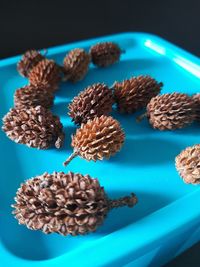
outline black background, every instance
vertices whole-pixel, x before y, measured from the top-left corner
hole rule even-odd
[[[4,58],[22,53],[29,48],[39,49],[61,44],[103,35],[128,31],[140,31],[153,33],[159,35],[172,42],[199,56],[200,56],[200,40],[199,36],[200,30],[200,0],[194,0],[187,1],[181,0],[172,0],[164,1],[160,0],[116,1],[94,1],[66,1],[57,0],[53,1],[30,1],[26,0],[22,1],[8,1],[0,0],[0,58]],[[200,245],[198,244],[167,265],[169,267],[175,266],[200,267]]]

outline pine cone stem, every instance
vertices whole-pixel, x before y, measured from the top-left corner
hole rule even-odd
[[[132,207],[137,204],[138,200],[135,194],[133,193],[131,193],[131,196],[128,196],[114,200],[109,200],[109,208],[111,209],[120,207],[125,206]]]
[[[77,156],[78,156],[79,153],[78,150],[74,150],[74,151],[67,159],[63,164],[65,166],[66,166]]]
[[[147,113],[143,113],[145,114],[142,114],[136,118],[136,120],[139,124],[146,116],[147,118]]]

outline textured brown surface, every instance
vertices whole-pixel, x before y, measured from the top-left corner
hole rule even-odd
[[[151,100],[147,106],[147,115],[151,124],[153,128],[161,130],[173,130],[185,127],[193,122],[195,118],[195,107],[194,102],[192,98],[185,94],[179,93],[173,93],[171,94],[165,94],[157,96],[151,99]]]
[[[46,149],[54,145],[58,148],[61,146],[64,138],[63,127],[60,121],[59,117],[55,116],[48,110],[40,106],[32,107],[28,109],[17,109],[13,108],[4,116],[2,129],[6,134],[9,138],[17,143],[25,144],[30,147],[41,149]]]
[[[200,93],[198,93],[192,96],[192,97],[195,103],[195,119],[200,122]]]
[[[199,184],[200,182],[200,146],[199,144],[191,147],[188,147],[184,150],[177,156],[175,161],[177,170],[183,179],[185,183]]]
[[[28,75],[31,69],[35,66],[42,60],[44,59],[44,56],[39,53],[41,52],[34,50],[29,50],[27,51],[26,51],[19,62],[18,61],[17,68],[18,72],[24,77],[28,77]]]
[[[164,85],[162,83],[158,83],[156,80],[149,76],[136,76],[138,77],[133,77],[129,79],[122,82],[116,82],[113,86],[114,90],[114,94],[117,105],[117,107],[120,113],[132,113],[142,108],[146,107],[146,106],[152,98],[160,93],[162,85]]]
[[[28,180],[18,189],[15,200],[17,202],[13,205],[15,217],[20,222],[18,223],[26,225],[29,229],[36,230],[40,230],[47,234],[50,233],[58,233],[65,236],[69,234],[74,236],[79,235],[83,235],[95,231],[99,225],[101,225],[109,209],[126,205],[132,208],[137,202],[137,197],[133,194],[129,197],[122,198],[117,200],[109,200],[106,195],[103,187],[101,187],[97,179],[93,179],[88,175],[75,174],[71,172],[67,174],[60,172],[55,172],[52,174],[45,173]]]
[[[94,64],[100,67],[105,67],[115,63],[120,60],[121,50],[117,44],[110,42],[102,42],[104,43],[99,43],[91,47],[90,52],[91,57],[93,64]]]
[[[53,105],[54,97],[53,93],[44,86],[39,86],[27,85],[27,86],[20,88],[16,90],[14,96],[14,100],[15,108],[25,108],[34,107],[40,105],[44,107],[49,108]]]
[[[88,71],[90,61],[90,57],[88,53],[83,49],[76,48],[76,49],[71,50],[65,57],[63,62],[65,71],[64,75],[66,75],[68,80],[73,81],[71,82],[76,82],[83,79],[87,73]]]
[[[104,84],[98,83],[92,85],[88,87],[83,91],[79,93],[79,95],[75,97],[69,105],[68,110],[69,108],[69,115],[76,124],[86,123],[89,119],[92,119],[97,116],[109,114],[112,110],[112,106],[114,102],[112,91],[112,90],[108,88],[109,87]]]

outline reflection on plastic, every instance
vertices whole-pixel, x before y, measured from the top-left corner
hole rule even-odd
[[[177,56],[173,58],[174,62],[183,68],[197,77],[200,78],[200,66],[182,57],[178,56]]]
[[[144,44],[145,46],[149,48],[162,55],[166,55],[166,49],[163,47],[155,43],[150,40],[146,40]]]

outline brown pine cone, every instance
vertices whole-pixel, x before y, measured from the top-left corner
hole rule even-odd
[[[50,91],[54,91],[58,89],[58,83],[60,82],[61,78],[61,71],[59,66],[52,60],[45,59],[41,61],[29,72],[29,78],[30,84],[35,85],[33,86],[38,86],[42,85],[46,87],[48,86]]]
[[[46,108],[50,108],[53,105],[54,97],[53,93],[47,89],[43,85],[39,86],[27,85],[27,86],[17,89],[14,95],[14,100],[15,108],[20,109],[38,106],[38,105],[42,106]]]
[[[83,91],[79,93],[79,95],[75,97],[69,105],[68,107],[69,111],[69,115],[76,124],[86,123],[89,119],[92,119],[97,116],[105,115],[109,114],[112,110],[112,106],[114,102],[113,97],[112,90],[111,90],[104,84],[98,83],[92,85],[88,87]]]
[[[109,117],[103,115],[99,117],[95,117],[93,120],[89,120],[86,124],[81,124],[81,128],[77,129],[76,134],[72,137],[72,141],[71,145],[74,149],[73,153],[64,163],[66,166],[74,157],[78,155],[85,159],[89,161],[91,160],[95,161],[99,160],[103,160],[105,158],[109,158],[113,155],[120,150],[124,142],[125,136],[124,132],[121,127],[118,121],[109,116]]]
[[[200,93],[198,93],[194,95],[193,94],[192,98],[195,102],[195,119],[200,122]]]
[[[165,94],[157,96],[151,99],[151,100],[147,106],[147,116],[153,128],[161,130],[172,130],[179,129],[185,127],[193,122],[195,118],[195,107],[193,99],[186,94],[180,93],[173,93],[169,94]]]
[[[163,85],[161,82],[159,84],[156,80],[149,76],[136,76],[138,77],[133,77],[120,83],[121,82],[115,82],[113,86],[114,90],[114,94],[117,105],[117,108],[120,113],[132,113],[136,111],[145,107],[151,99],[153,97],[159,94]]]
[[[26,51],[19,62],[18,61],[17,68],[18,72],[24,77],[28,77],[30,70],[35,66],[42,60],[45,58],[43,55],[41,55],[39,51],[33,50],[30,50]]]
[[[183,179],[185,183],[198,184],[200,184],[200,146],[199,144],[191,147],[188,147],[184,150],[177,156],[175,160],[176,168],[180,175]]]
[[[106,67],[119,61],[121,53],[121,49],[120,48],[117,44],[110,42],[101,42],[103,43],[99,43],[91,47],[90,52],[91,57],[93,64],[98,66],[99,67]]]
[[[78,48],[72,50],[65,56],[63,64],[64,64],[64,75],[67,76],[69,81],[76,82],[81,80],[84,78],[88,71],[90,61],[90,57],[88,53],[86,53],[84,49],[80,49]]]
[[[13,108],[4,116],[2,129],[6,134],[9,138],[17,143],[24,144],[30,147],[41,149],[47,149],[53,145],[57,148],[61,148],[64,137],[63,127],[60,121],[59,117],[55,116],[48,110],[41,106],[35,106],[37,107],[32,107],[24,109],[19,109]]]
[[[40,230],[47,234],[52,233],[58,233],[65,236],[70,234],[71,236],[82,235],[96,231],[97,227],[102,224],[109,210],[116,207],[125,206],[132,207],[138,202],[136,197],[132,192],[131,196],[126,197],[116,200],[110,200],[108,199],[103,187],[101,187],[97,179],[93,179],[88,175],[77,174],[70,172],[66,174],[62,172],[55,172],[52,174],[45,173],[28,180],[20,186],[16,194],[15,200],[16,204],[12,205],[14,209],[13,213],[20,224],[26,225],[29,229],[36,230]]]

